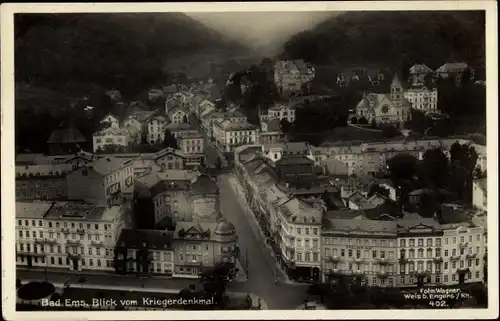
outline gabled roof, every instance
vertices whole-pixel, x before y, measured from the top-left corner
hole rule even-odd
[[[66,128],[62,127],[59,127],[52,132],[46,143],[53,144],[57,144],[78,143],[82,143],[87,142],[85,138],[79,130],[73,127]]]
[[[409,70],[410,74],[420,74],[429,73],[433,73],[434,71],[426,65],[424,64],[414,64]]]
[[[217,194],[219,193],[219,189],[217,185],[212,179],[211,177],[205,174],[203,174],[195,178],[192,182],[190,188],[191,186],[191,194],[196,194],[194,195],[203,194]]]
[[[100,158],[95,161],[90,165],[88,165],[88,167],[92,167],[94,171],[98,172],[102,175],[107,175],[124,166],[126,162],[130,162],[128,161],[124,161],[119,159],[115,157],[107,156],[108,157]]]
[[[173,246],[173,232],[159,230],[129,229],[123,229],[120,234],[117,243],[118,246],[122,246],[126,248],[133,249],[138,249],[142,248],[145,244],[148,249],[165,250],[172,250]]]
[[[464,62],[456,62],[454,63],[446,63],[440,67],[435,71],[440,72],[453,72],[462,71],[468,68],[469,68],[468,64]]]

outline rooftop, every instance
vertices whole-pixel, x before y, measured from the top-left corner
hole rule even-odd
[[[199,176],[195,178],[194,178],[191,184],[191,194],[217,194],[219,193],[219,189],[217,183],[209,176],[205,174],[203,174]]]
[[[36,203],[20,202],[16,202],[16,210],[15,214],[16,218],[42,219],[52,207],[54,205],[50,203]]]
[[[166,126],[166,128],[171,132],[179,131],[192,130],[194,131],[195,130],[190,124],[184,123],[172,123]]]
[[[238,131],[251,130],[255,130],[255,126],[251,124],[246,121],[242,121],[234,122],[228,119],[226,119],[216,124],[219,128],[220,128],[226,131]]]
[[[129,132],[125,129],[113,127],[108,127],[94,133],[93,136],[105,136],[109,135],[114,136],[126,136]]]
[[[121,214],[122,208],[119,206],[114,206],[110,207],[106,206],[88,205],[79,204],[71,203],[56,203],[48,213],[45,217],[46,219],[81,220],[92,221],[90,222],[99,221],[112,221]]]
[[[30,165],[16,166],[15,168],[16,176],[24,176],[28,177],[32,176],[39,177],[52,177],[63,176],[74,169],[76,165],[74,164],[55,164],[51,165]]]
[[[85,138],[79,130],[73,127],[65,128],[61,126],[54,130],[47,141],[48,144],[53,144],[81,143],[86,142]]]
[[[105,156],[107,157],[100,158],[95,161],[91,164],[86,166],[101,174],[102,175],[107,175],[123,167],[131,164],[133,160],[125,160],[110,156]]]
[[[157,230],[149,230],[127,229],[123,229],[120,234],[117,243],[118,246],[122,246],[126,248],[133,249],[139,249],[144,246],[151,250],[173,250],[173,232]]]

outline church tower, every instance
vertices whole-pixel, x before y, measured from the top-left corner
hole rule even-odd
[[[390,97],[394,105],[398,107],[402,107],[401,106],[403,98],[403,87],[401,82],[397,74],[395,74],[391,84],[391,92]]]

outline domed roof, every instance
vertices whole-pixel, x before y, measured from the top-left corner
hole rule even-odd
[[[226,235],[233,234],[236,232],[233,224],[225,219],[226,218],[222,218],[217,224],[215,230],[215,234],[222,235]]]

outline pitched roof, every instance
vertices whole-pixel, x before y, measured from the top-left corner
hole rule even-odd
[[[79,130],[74,127],[65,128],[61,126],[53,131],[46,143],[53,144],[59,144],[76,143],[80,143],[87,142],[85,138]]]
[[[162,250],[173,250],[173,232],[159,230],[129,229],[123,229],[121,232],[116,245],[132,249],[138,249],[142,247],[145,242],[147,248],[151,249]]]
[[[280,159],[276,161],[276,165],[295,165],[308,164],[312,164],[315,162],[304,155],[283,155]]]
[[[170,132],[179,131],[191,130],[195,130],[190,124],[184,123],[172,123],[166,126],[166,127]]]
[[[30,175],[38,177],[38,176],[43,177],[53,177],[61,175],[62,176],[67,173],[73,170],[76,165],[72,164],[54,164],[52,165],[36,165],[16,166],[15,168],[16,176],[30,176]]]
[[[444,64],[435,71],[440,72],[455,72],[464,70],[470,67],[464,62],[456,62],[454,63],[446,63]]]
[[[396,236],[397,230],[397,225],[395,221],[385,221],[362,219],[325,219],[322,228],[323,232],[329,231],[333,231],[354,232],[359,231],[375,233],[390,233]]]
[[[429,73],[433,73],[434,71],[426,65],[424,64],[414,64],[409,70],[410,74],[418,74]]]
[[[107,175],[111,173],[124,166],[126,162],[131,162],[130,160],[126,161],[121,160],[115,157],[109,156],[101,158],[98,159],[90,165],[87,166],[94,168],[92,169],[102,175]]]
[[[16,218],[21,218],[40,219],[44,217],[48,212],[52,208],[53,204],[49,203],[16,202],[16,206],[15,213]]]
[[[202,174],[193,180],[190,187],[191,189],[191,194],[215,194],[219,193],[219,189],[217,185],[218,184],[214,182],[211,177],[205,174]]]

